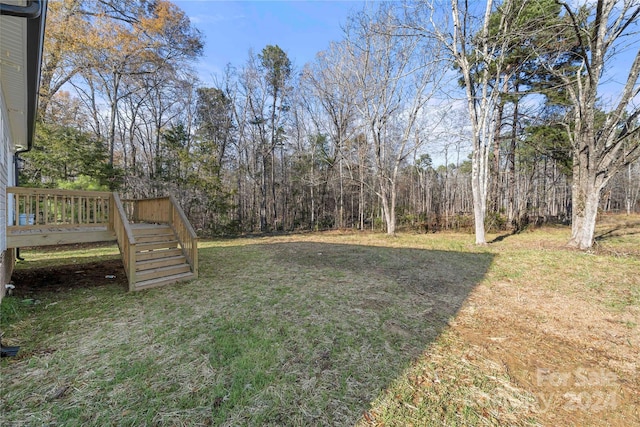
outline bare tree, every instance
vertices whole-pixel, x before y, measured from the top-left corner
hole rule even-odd
[[[388,234],[395,234],[396,219],[397,181],[401,166],[425,140],[419,133],[418,125],[427,112],[425,107],[434,94],[444,74],[440,45],[433,37],[417,35],[400,25],[391,6],[382,5],[373,18],[364,12],[353,18],[346,30],[346,48],[353,64],[359,99],[357,107],[371,138],[378,187],[377,192],[384,216]]]
[[[502,3],[503,10],[498,16],[498,23],[490,35],[491,20],[494,9],[494,1],[487,0],[481,19],[475,22],[476,16],[470,8],[469,2],[465,2],[461,5],[459,0],[451,0],[451,6],[453,21],[453,32],[449,35],[442,34],[444,38],[463,79],[469,111],[473,149],[472,154],[472,186],[474,213],[476,244],[485,244],[485,219],[487,207],[487,196],[489,188],[489,158],[495,131],[495,122],[501,94],[501,79],[506,78],[505,69],[510,41],[509,33],[510,27],[507,19],[513,2]]]
[[[572,210],[572,234],[568,245],[582,249],[589,249],[593,244],[596,219],[602,190],[610,179],[640,156],[639,122],[640,108],[637,103],[640,92],[640,38],[638,34],[638,20],[640,16],[640,2],[636,0],[599,0],[589,12],[588,19],[582,19],[586,5],[579,9],[572,1],[562,3],[578,41],[578,54],[581,60],[579,71],[572,73],[557,73],[565,85],[573,106],[571,118],[567,126],[572,148],[573,158]],[[612,64],[612,60],[618,52],[631,52],[632,62],[617,99],[605,111],[600,100],[604,73]],[[559,58],[566,53],[560,52]]]
[[[326,116],[326,120],[316,120],[318,127],[324,130],[330,136],[333,143],[333,150],[334,158],[338,165],[339,190],[336,216],[338,229],[345,226],[344,215],[344,192],[345,170],[344,148],[347,141],[352,138],[354,132],[357,127],[355,121],[355,74],[349,63],[349,56],[343,43],[332,43],[327,50],[318,54],[314,64],[306,68],[303,76],[304,82],[309,84],[311,88],[310,95],[318,101],[322,111]]]

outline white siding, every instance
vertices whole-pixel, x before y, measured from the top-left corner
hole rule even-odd
[[[4,103],[4,98],[0,92],[0,128],[1,132],[0,151],[0,222],[3,226],[0,229],[0,251],[4,251],[6,248],[6,188],[9,184],[8,179],[10,167],[9,159],[10,131],[8,128],[6,109]]]
[[[5,294],[5,286],[10,274],[13,261],[6,250],[6,228],[7,224],[6,193],[7,186],[13,184],[12,163],[12,145],[10,139],[10,132],[8,124],[7,113],[4,101],[4,95],[0,86],[0,301]]]

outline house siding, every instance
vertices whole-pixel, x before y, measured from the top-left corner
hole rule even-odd
[[[11,249],[7,250],[6,232],[7,220],[7,205],[6,187],[14,184],[13,166],[12,145],[10,139],[10,132],[7,118],[8,116],[4,101],[4,98],[1,87],[0,90],[0,152],[0,282],[0,302],[5,295],[6,289],[5,285],[10,282],[15,260],[15,251]]]

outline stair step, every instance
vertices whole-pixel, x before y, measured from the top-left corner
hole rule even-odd
[[[188,272],[154,279],[142,281],[138,281],[135,285],[135,289],[136,291],[148,289],[162,286],[182,281],[190,280],[196,277],[192,272]]]
[[[172,232],[167,234],[145,235],[135,237],[136,241],[136,244],[167,242],[170,241],[175,240],[175,236]]]
[[[174,265],[156,268],[148,270],[144,270],[136,273],[136,281],[145,281],[153,279],[171,276],[183,273],[190,272],[190,266],[187,264],[181,264],[177,265]]]
[[[174,240],[160,242],[144,243],[136,244],[136,252],[141,252],[154,250],[161,249],[172,249],[178,247],[178,241],[174,239]]]
[[[196,277],[191,271],[190,267],[173,230],[170,225],[166,224],[132,223],[131,227],[136,241],[135,253],[136,265],[136,277],[135,290],[142,290],[167,285],[181,281],[190,280]]]
[[[169,225],[161,224],[131,224],[131,226],[134,236],[139,237],[137,236],[160,234],[174,233]]]
[[[182,250],[178,248],[172,249],[158,249],[150,251],[144,252],[136,252],[136,262],[139,262],[164,258],[178,256],[182,255]]]
[[[156,269],[157,268],[178,265],[186,263],[186,257],[183,255],[179,255],[177,256],[173,256],[141,261],[136,262],[136,270],[139,272],[146,270]]]

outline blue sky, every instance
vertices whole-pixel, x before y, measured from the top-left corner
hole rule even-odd
[[[308,62],[312,61],[318,52],[326,49],[331,41],[337,41],[343,38],[342,28],[348,16],[362,9],[364,5],[379,0],[232,0],[173,0],[188,15],[192,22],[203,34],[205,43],[204,53],[197,67],[199,75],[204,84],[212,83],[212,75],[221,75],[227,63],[240,68],[246,63],[250,48],[257,54],[267,45],[279,45],[288,55],[296,67],[301,68]],[[628,72],[633,57],[637,51],[637,44],[633,43],[631,49],[625,49],[607,69],[603,81],[604,85],[601,94],[605,102],[619,94]]]
[[[198,66],[199,75],[204,82],[211,82],[211,74],[220,74],[226,65],[242,66],[247,61],[249,49],[253,49],[257,54],[267,45],[278,45],[284,50],[295,65],[300,68],[306,63],[313,60],[317,52],[326,49],[331,41],[336,41],[342,38],[342,26],[352,11],[360,10],[365,3],[359,0],[345,1],[322,0],[308,1],[302,0],[266,1],[175,0],[175,2],[189,17],[192,23],[203,33],[205,40],[204,54]]]

